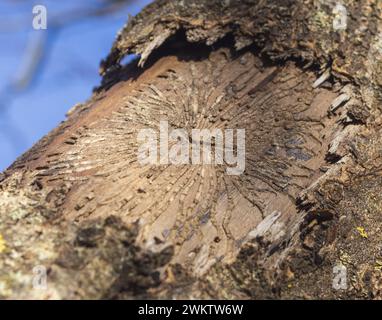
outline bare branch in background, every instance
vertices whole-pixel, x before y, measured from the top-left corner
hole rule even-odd
[[[47,60],[53,44],[56,39],[57,32],[68,26],[93,18],[111,15],[119,12],[126,6],[132,2],[128,0],[109,0],[99,2],[99,6],[93,6],[77,8],[48,17],[49,21],[47,30],[43,30],[32,32],[29,36],[27,41],[26,48],[21,59],[21,66],[12,79],[8,82],[4,88],[0,88],[0,115],[1,119],[0,126],[0,131],[10,139],[12,145],[19,143],[24,143],[24,139],[18,129],[12,125],[7,112],[11,106],[14,98],[29,89],[31,85],[37,81],[37,76],[43,72],[43,65]],[[0,33],[11,33],[29,30],[31,27],[30,17],[23,19],[19,17],[12,19],[0,19]]]

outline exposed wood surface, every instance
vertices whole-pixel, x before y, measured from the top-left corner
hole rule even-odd
[[[381,212],[380,187],[380,70],[382,53],[378,43],[381,20],[381,3],[367,0],[345,2],[350,14],[348,31],[332,31],[332,4],[313,1],[158,1],[148,7],[121,31],[109,55],[102,65],[103,82],[90,100],[71,109],[68,119],[21,157],[4,173],[0,187],[0,298],[288,298],[379,297],[380,221]],[[170,128],[201,129],[246,129],[246,153],[245,170],[242,175],[226,175],[227,165],[142,165],[137,161],[139,129],[158,129],[160,120],[168,120]],[[339,263],[348,267],[348,291],[337,291],[332,288],[333,267]],[[33,268],[39,264],[48,269],[48,290],[32,289]],[[129,53],[141,54],[140,58],[126,67],[118,64]]]

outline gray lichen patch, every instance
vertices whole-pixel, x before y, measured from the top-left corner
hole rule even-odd
[[[0,199],[0,214],[1,218],[0,237],[0,297],[10,299],[74,299],[87,298],[98,299],[108,297],[131,296],[139,294],[148,295],[146,291],[159,285],[162,277],[160,268],[169,262],[173,254],[172,247],[167,247],[159,252],[144,251],[135,243],[138,232],[138,224],[126,225],[117,217],[109,216],[108,218],[89,221],[81,224],[69,223],[62,221],[51,222],[41,215],[41,207],[45,199],[42,194],[36,193],[30,190],[16,192],[2,192]],[[13,178],[9,177],[8,182]]]

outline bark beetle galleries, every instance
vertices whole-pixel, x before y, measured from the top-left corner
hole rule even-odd
[[[0,203],[0,230],[3,252],[0,261],[0,295],[6,297],[58,297],[62,298],[109,297],[123,292],[129,297],[223,297],[233,288],[240,288],[230,297],[251,297],[279,280],[275,286],[281,286],[284,282],[272,276],[281,270],[288,279],[312,269],[322,258],[324,249],[337,240],[331,222],[346,211],[346,204],[353,203],[349,194],[357,194],[357,187],[350,193],[346,181],[361,179],[356,172],[377,172],[362,154],[377,160],[376,151],[366,142],[372,133],[363,127],[371,116],[378,123],[375,111],[378,95],[374,88],[378,79],[366,63],[359,65],[360,73],[353,70],[371,47],[376,18],[367,11],[354,16],[357,21],[366,15],[368,23],[362,36],[367,47],[355,50],[358,44],[349,38],[340,49],[335,37],[317,27],[327,22],[328,9],[317,2],[282,1],[239,4],[233,0],[222,10],[220,2],[211,2],[208,12],[205,2],[196,0],[192,10],[205,19],[196,20],[187,14],[182,1],[171,3],[159,1],[148,8],[122,31],[104,65],[105,82],[91,100],[75,109],[67,120],[14,163],[2,179]],[[171,128],[200,129],[246,129],[246,162],[244,174],[236,176],[225,175],[225,165],[140,165],[137,161],[137,134],[140,129],[157,128],[161,119],[168,120]],[[142,53],[141,65],[156,48],[169,45],[165,41],[183,27],[187,42],[203,41],[209,46],[228,33],[232,34],[239,53],[225,47],[214,46],[207,55],[169,50],[157,56],[140,72],[127,78],[117,64],[127,52]],[[29,278],[36,261],[50,271],[50,290],[44,293],[27,290]],[[330,68],[333,78],[317,87],[317,74],[308,68],[303,70],[298,62],[305,60]],[[255,284],[248,284],[248,279],[255,279],[252,269],[257,268],[264,273]],[[272,62],[258,55],[250,43],[257,45]],[[350,21],[349,30],[354,34],[358,27]],[[306,18],[298,23],[289,13]],[[276,296],[281,292],[273,289],[265,294]],[[357,3],[350,2],[349,9],[356,12]],[[366,6],[373,6],[373,1],[360,1]],[[355,115],[361,115],[361,121],[352,121]],[[179,47],[185,48],[184,43],[175,39]],[[348,97],[337,105],[342,94]],[[319,10],[320,15],[308,15]],[[182,288],[182,295],[174,287]]]
[[[141,227],[137,242],[142,247],[155,252],[170,244],[174,246],[173,264],[180,263],[195,275],[202,275],[217,262],[232,262],[249,233],[256,237],[261,222],[268,217],[278,217],[274,241],[283,236],[283,226],[297,214],[295,203],[299,193],[322,175],[320,168],[324,164],[328,144],[342,127],[336,123],[337,116],[329,117],[328,110],[332,101],[338,94],[324,88],[313,89],[314,73],[303,71],[292,62],[279,66],[267,66],[250,51],[232,57],[228,49],[223,48],[210,53],[209,57],[201,61],[182,61],[170,56],[161,59],[138,79],[116,85],[86,113],[77,118],[36,157],[29,155],[24,164],[43,188],[47,190],[49,201],[57,201],[57,189],[64,194],[59,203],[59,219],[79,222],[106,217],[111,213],[120,217],[128,224],[138,221]],[[137,136],[141,128],[158,128],[160,119],[167,119],[171,127],[190,129],[238,128],[246,130],[246,165],[243,175],[231,176],[226,174],[224,165],[141,165],[137,160],[138,149]]]

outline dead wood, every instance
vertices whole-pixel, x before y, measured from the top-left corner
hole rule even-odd
[[[90,100],[71,109],[67,119],[20,158],[2,175],[0,189],[0,297],[5,298],[284,298],[379,298],[380,290],[382,260],[380,223],[381,219],[381,87],[382,81],[381,2],[377,0],[343,1],[348,13],[347,30],[333,30],[333,2],[316,0],[302,1],[179,1],[155,1],[130,21],[119,33],[108,57],[102,63],[103,81]],[[139,130],[146,128],[158,129],[159,119],[167,119],[172,128],[201,129],[222,128],[244,128],[246,132],[246,168],[242,175],[226,175],[226,165],[140,165],[137,160]],[[347,290],[335,290],[332,285],[333,267],[340,264],[347,268]],[[47,270],[48,290],[34,289],[32,284],[35,266],[44,266]],[[139,54],[139,58],[125,67],[119,64],[127,54]]]

